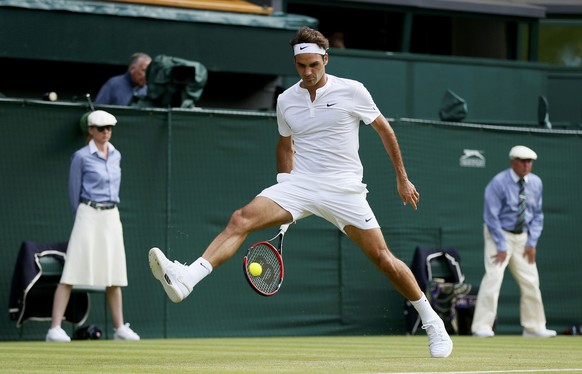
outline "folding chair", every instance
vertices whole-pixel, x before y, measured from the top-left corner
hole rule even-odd
[[[414,254],[411,269],[420,287],[426,295],[433,307],[439,312],[439,302],[450,305],[454,296],[455,288],[451,289],[451,299],[438,299],[443,293],[438,284],[452,284],[468,286],[469,292],[472,286],[464,284],[465,277],[461,269],[459,252],[454,248],[431,248],[417,247]],[[406,299],[405,304],[405,318],[407,334],[415,335],[421,323],[420,317],[410,302]],[[444,321],[451,324],[450,317],[448,317],[449,321]],[[461,292],[468,292],[466,288]]]
[[[42,244],[26,241],[21,245],[14,271],[9,306],[9,314],[11,319],[16,321],[17,328],[21,328],[20,332],[22,337],[24,321],[50,321],[52,316],[52,309],[54,294],[62,273],[66,254],[67,242],[63,242],[51,244]],[[72,323],[74,329],[80,326],[87,320],[90,309],[90,293],[101,293],[105,295],[105,287],[79,286],[74,286],[64,317],[65,321]],[[105,315],[105,323],[107,326],[107,304],[105,296],[104,301]]]

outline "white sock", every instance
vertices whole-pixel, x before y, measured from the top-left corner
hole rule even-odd
[[[435,319],[440,318],[437,314],[432,307],[424,294],[423,294],[420,300],[414,301],[410,301],[411,303],[419,314],[421,319],[423,323],[429,322]]]
[[[206,260],[204,258],[200,257],[189,266],[190,272],[189,270],[190,278],[193,287],[198,283],[204,278],[212,272],[213,268],[211,264]]]

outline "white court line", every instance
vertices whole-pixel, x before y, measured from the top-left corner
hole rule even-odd
[[[480,371],[467,371],[445,372],[412,372],[390,373],[393,374],[478,374],[501,373],[538,373],[561,372],[582,372],[582,368],[565,368],[561,369],[542,369],[520,370],[502,370]]]

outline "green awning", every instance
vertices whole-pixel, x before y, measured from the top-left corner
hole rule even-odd
[[[201,62],[211,71],[241,73],[260,73],[268,75],[286,75],[295,73],[289,59],[292,53],[288,42],[301,26],[317,27],[318,21],[312,17],[280,13],[265,15],[196,10],[179,8],[93,1],[47,0],[0,0],[0,58],[7,58],[121,65],[126,65],[130,55],[139,50],[153,56],[163,54]]]
[[[148,18],[181,22],[194,22],[269,28],[291,30],[296,30],[303,25],[317,27],[317,20],[308,16],[280,13],[275,13],[268,15],[199,10],[175,7],[95,1],[47,0],[0,0],[0,7],[13,7],[33,10],[60,11],[84,14],[96,14],[112,16]]]

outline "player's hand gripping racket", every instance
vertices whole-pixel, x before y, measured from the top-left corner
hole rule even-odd
[[[266,296],[272,296],[280,289],[284,276],[284,269],[282,255],[283,241],[285,233],[290,225],[288,223],[280,226],[279,232],[271,240],[254,243],[248,250],[246,255],[243,260],[244,272],[247,279],[252,288],[261,295]],[[251,264],[256,267],[255,263],[260,265],[258,273],[256,269],[248,269]],[[278,240],[278,245],[276,249],[271,243]]]

